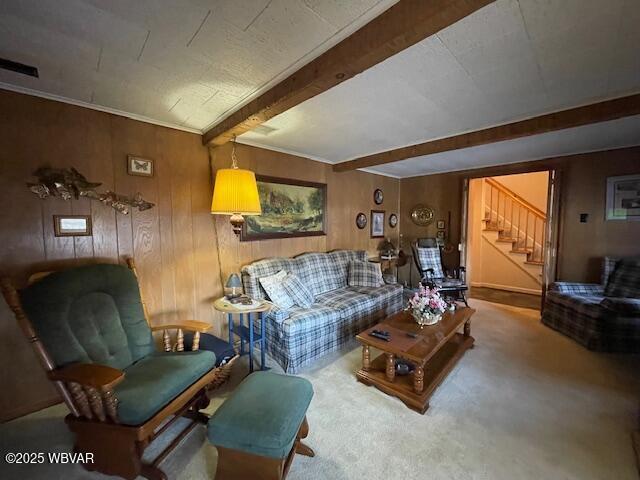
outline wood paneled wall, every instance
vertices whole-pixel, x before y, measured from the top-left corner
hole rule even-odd
[[[375,252],[379,240],[369,239],[369,229],[359,230],[355,227],[355,215],[375,208],[373,190],[381,187],[386,195],[382,209],[397,213],[399,206],[399,180],[360,172],[334,174],[329,165],[294,156],[238,145],[239,165],[270,175],[328,183],[329,216],[327,236],[252,242],[242,242],[233,234],[227,217],[213,217],[209,214],[212,188],[209,150],[202,146],[201,136],[152,125],[105,113],[38,98],[0,90],[0,225],[0,274],[9,275],[21,286],[33,272],[98,261],[117,263],[129,256],[135,257],[152,321],[159,323],[181,318],[194,318],[212,322],[216,334],[223,324],[210,305],[210,300],[222,294],[221,280],[252,260],[273,256],[289,256],[308,251],[325,251],[337,248],[357,248]],[[43,375],[35,357],[4,302],[0,301],[0,361],[4,366],[0,380],[5,387],[0,393],[0,420],[14,417],[57,402],[57,395]],[[157,207],[125,216],[102,204],[84,199],[67,202],[56,199],[41,200],[27,190],[25,182],[33,180],[32,171],[43,165],[58,167],[75,167],[90,180],[102,182],[102,188],[125,194],[140,192]],[[53,234],[53,214],[92,214],[93,237],[57,238]],[[155,174],[152,178],[129,176],[126,172],[127,153],[154,159]],[[217,167],[230,165],[230,145],[211,151],[211,164]],[[398,228],[386,231],[397,240]]]
[[[217,217],[216,226],[219,240],[221,269],[224,279],[229,273],[239,271],[242,266],[254,260],[276,256],[291,256],[310,251],[326,251],[336,249],[363,249],[375,256],[381,239],[371,239],[369,224],[362,230],[356,229],[355,218],[358,212],[364,212],[369,219],[371,209],[386,210],[385,235],[398,244],[399,227],[392,229],[388,226],[388,214],[399,212],[399,180],[393,178],[355,171],[346,173],[332,172],[331,165],[296,156],[238,144],[236,150],[239,166],[266,175],[325,183],[327,184],[328,207],[327,236],[242,242],[233,234],[227,217]],[[210,149],[213,169],[228,168],[231,163],[231,143]],[[378,206],[373,202],[373,193],[376,188],[382,188],[384,195],[384,203]]]
[[[631,256],[640,255],[640,221],[605,221],[606,191],[606,177],[631,174],[640,174],[640,148],[631,148],[605,152],[599,152],[575,156],[564,166],[561,202],[561,218],[562,222],[558,261],[558,278],[568,281],[600,282],[602,256]],[[587,223],[580,223],[579,217],[581,213],[589,214]]]
[[[400,226],[403,237],[403,245],[406,252],[410,252],[410,243],[416,239],[428,237],[435,238],[437,233],[437,221],[442,219],[446,221],[447,241],[456,247],[453,252],[444,256],[445,264],[450,267],[459,265],[459,257],[457,246],[460,240],[462,185],[462,178],[455,174],[440,174],[401,179]],[[425,227],[414,224],[411,219],[411,212],[417,204],[425,204],[434,209],[435,218],[433,223]],[[408,273],[411,269],[414,284],[418,283],[417,269],[412,265],[410,269],[406,266],[403,278],[408,278]]]
[[[0,271],[23,285],[31,273],[69,265],[100,261],[116,263],[131,255],[135,258],[141,278],[141,286],[152,321],[160,323],[179,318],[195,318],[214,323],[214,316],[209,300],[221,294],[214,228],[210,213],[211,184],[207,149],[202,146],[200,136],[136,121],[122,117],[14,93],[0,92],[0,192],[2,208],[0,212]],[[4,302],[0,302],[0,334],[3,344],[0,354],[3,376],[0,410],[4,419],[56,401],[56,394],[45,379],[29,346]],[[33,180],[31,173],[42,164],[57,167],[75,167],[90,180],[102,182],[102,188],[129,195],[139,191],[148,200],[156,204],[155,208],[142,212],[135,210],[125,216],[98,202],[82,199],[66,202],[59,199],[40,200],[26,189],[25,182]],[[91,214],[93,221],[93,237],[54,237],[52,214]],[[151,178],[129,176],[126,171],[126,154],[133,154],[154,160],[155,175]]]

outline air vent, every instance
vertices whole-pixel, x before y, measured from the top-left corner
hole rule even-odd
[[[13,61],[1,58],[0,58],[0,68],[36,78],[39,78],[38,68]]]
[[[259,125],[252,129],[252,131],[258,134],[267,136],[278,129],[264,125]]]

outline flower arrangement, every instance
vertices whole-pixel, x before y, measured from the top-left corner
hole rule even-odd
[[[422,326],[427,325],[432,325],[440,321],[443,313],[447,310],[448,306],[446,302],[440,295],[437,288],[430,288],[427,286],[421,286],[419,290],[410,299],[407,309],[411,311],[417,323]]]

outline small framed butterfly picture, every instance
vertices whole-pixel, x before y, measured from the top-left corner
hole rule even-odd
[[[127,157],[127,171],[129,175],[152,177],[154,173],[153,162],[152,160],[134,156],[129,154]]]

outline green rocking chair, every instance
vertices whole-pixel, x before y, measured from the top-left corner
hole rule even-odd
[[[198,411],[208,405],[207,389],[218,386],[228,378],[233,360],[218,368],[214,352],[198,350],[200,333],[208,330],[211,326],[205,322],[189,321],[168,325],[150,326],[138,285],[133,259],[128,259],[128,266],[102,264],[79,267],[57,272],[38,274],[30,285],[18,292],[5,277],[1,283],[3,295],[50,379],[54,382],[71,413],[66,418],[66,423],[75,436],[75,450],[79,453],[93,453],[94,463],[87,463],[85,468],[132,480],[140,475],[152,480],[164,480],[168,477],[157,466],[198,423],[206,423],[209,418]],[[142,455],[146,447],[181,416],[193,420],[150,465],[142,462]],[[184,352],[184,331],[194,331],[192,351]],[[156,352],[153,331],[162,331],[164,352]],[[170,337],[169,330],[176,330],[175,340]]]

